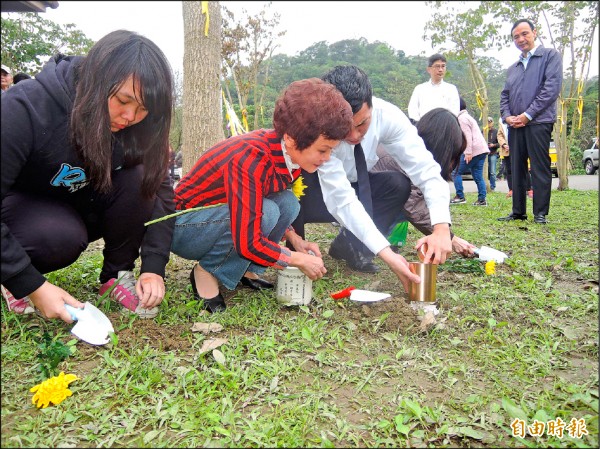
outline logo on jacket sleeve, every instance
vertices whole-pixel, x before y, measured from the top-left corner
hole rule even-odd
[[[73,167],[68,164],[63,163],[59,171],[51,181],[51,185],[55,187],[68,187],[70,194],[86,186],[89,182],[83,169],[77,167]]]

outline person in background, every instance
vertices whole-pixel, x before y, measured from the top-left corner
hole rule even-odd
[[[498,130],[494,126],[494,121],[492,117],[488,117],[488,130],[487,137],[488,147],[490,151],[488,155],[488,176],[490,183],[490,187],[493,192],[496,188],[496,176],[498,155],[498,151],[499,145],[497,136]]]
[[[32,77],[26,73],[20,72],[16,74],[15,74],[13,78],[13,84],[15,85],[21,81],[28,79],[31,79]]]
[[[423,140],[427,149],[431,152],[435,160],[440,164],[442,177],[447,181],[452,181],[452,173],[459,163],[462,154],[466,147],[466,139],[456,116],[448,110],[443,108],[435,108],[425,114],[417,124],[417,130],[419,135]],[[422,192],[417,186],[411,183],[411,192],[397,221],[408,221],[423,234],[428,235],[432,233],[433,229],[428,208]],[[391,171],[402,171],[402,169],[390,155],[386,153],[384,148],[381,144],[377,150],[379,159],[370,172]],[[473,257],[476,247],[451,232],[452,246],[453,251],[465,257]]]
[[[460,112],[457,116],[462,130],[465,135],[467,143],[459,165],[454,174],[454,184],[456,192],[455,197],[451,200],[451,204],[462,204],[466,203],[463,186],[462,174],[468,167],[478,188],[478,200],[472,204],[475,206],[487,206],[486,195],[486,187],[483,175],[483,169],[487,155],[490,151],[477,122],[473,117],[469,115],[464,99],[460,97]]]
[[[508,128],[500,117],[497,137],[499,144],[499,152],[501,160],[501,164],[500,173],[502,173],[507,182],[508,188],[509,190],[506,196],[508,198],[512,197],[512,172],[510,160],[510,150],[507,137],[508,133]],[[531,190],[531,177],[528,171],[526,178],[526,187],[529,197],[533,199],[533,190]]]
[[[256,290],[269,289],[274,285],[259,277],[269,267],[281,270],[289,266],[298,268],[312,280],[320,279],[326,272],[318,245],[304,240],[290,226],[300,208],[298,199],[289,187],[298,179],[302,169],[311,174],[330,159],[333,148],[350,132],[352,125],[352,113],[349,105],[335,87],[317,78],[291,82],[276,102],[273,117],[273,129],[262,129],[227,138],[206,151],[176,187],[176,208],[181,211],[204,206],[216,206],[186,213],[177,217],[172,245],[172,252],[185,259],[198,261],[190,273],[190,281],[195,299],[202,302],[204,308],[211,313],[225,311],[226,304],[219,290],[219,283],[229,290],[233,290],[240,284]],[[294,246],[294,252],[279,243],[283,237]]]
[[[104,239],[99,295],[107,295],[126,309],[143,318],[155,317],[165,293],[164,276],[169,258],[174,219],[146,227],[145,222],[174,212],[173,193],[168,174],[168,140],[173,104],[173,77],[167,58],[152,41],[134,32],[117,30],[101,38],[84,57],[57,55],[51,58],[34,80],[20,83],[8,90],[1,98],[1,273],[2,293],[11,311],[19,313],[33,312],[35,306],[43,317],[73,322],[64,304],[82,308],[82,303],[60,287],[49,282],[43,274],[71,266],[93,240]],[[140,277],[136,282],[133,272],[134,265],[141,253]]]
[[[322,79],[334,85],[353,109],[353,130],[335,149],[330,160],[319,168],[315,174],[303,173],[307,188],[300,200],[301,208],[298,218],[291,226],[303,236],[305,223],[338,222],[342,227],[330,246],[329,254],[332,258],[345,261],[350,268],[358,271],[372,273],[380,269],[373,261],[376,254],[396,273],[407,290],[409,279],[414,279],[405,258],[394,253],[386,237],[390,228],[395,222],[410,193],[411,181],[421,189],[427,201],[434,231],[416,242],[416,248],[420,249],[423,244],[427,244],[426,263],[443,263],[452,251],[450,232],[449,190],[447,182],[440,176],[440,168],[403,112],[396,106],[373,96],[371,83],[365,72],[355,65],[339,65],[327,72]],[[399,164],[407,175],[397,171],[372,173],[368,171],[377,161],[376,149],[380,143]]]
[[[499,124],[497,136],[499,147],[498,152],[500,161],[500,165],[497,176],[497,180],[507,180],[507,161],[505,161],[505,157],[509,157],[509,153],[508,148],[506,137],[507,134],[506,129],[506,125],[503,123],[501,118],[499,118],[498,123]]]
[[[520,19],[515,22],[511,30],[512,40],[521,52],[519,60],[508,68],[506,81],[500,97],[500,107],[502,118],[510,128],[508,138],[511,155],[513,192],[512,201],[512,211],[508,216],[497,218],[501,221],[527,220],[526,208],[528,165],[527,161],[529,157],[531,169],[531,184],[534,192],[533,201],[534,224],[546,224],[549,210],[552,182],[551,162],[548,150],[551,139],[553,127],[557,117],[556,102],[562,88],[562,57],[556,50],[536,44],[537,32],[532,22],[526,19]]]
[[[0,89],[2,94],[8,90],[13,84],[13,77],[12,72],[7,66],[2,64],[1,66],[0,75]]]
[[[459,103],[459,94],[455,85],[444,81],[447,68],[447,61],[444,55],[438,53],[431,56],[428,60],[428,64],[427,71],[430,77],[430,80],[416,86],[414,89],[410,99],[407,111],[409,117],[413,123],[418,122],[422,116],[430,110],[437,107],[443,107],[451,111],[456,115],[460,112]]]
[[[510,165],[510,154],[507,137],[507,127],[500,117],[499,120],[499,126],[497,136],[499,147],[499,154],[501,161],[501,165],[498,177],[502,176],[507,181],[508,189],[507,198],[512,197],[512,181]]]

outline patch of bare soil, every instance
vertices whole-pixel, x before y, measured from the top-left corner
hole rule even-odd
[[[352,304],[348,309],[348,318],[357,324],[367,319],[377,319],[382,317],[387,314],[386,318],[381,325],[380,329],[386,331],[398,331],[403,334],[418,331],[420,321],[416,313],[402,297],[393,297],[377,302],[362,304]]]
[[[129,314],[122,312],[111,312],[106,314],[116,330],[119,329],[116,333],[118,337],[118,346],[124,350],[128,350],[134,347],[139,347],[142,342],[153,348],[170,351],[171,350],[188,350],[191,344],[189,338],[191,323],[173,324],[156,323],[154,319],[136,319],[131,326],[127,325],[130,318]],[[97,347],[86,344],[82,344],[77,346],[83,358],[87,355],[92,356],[97,353]]]

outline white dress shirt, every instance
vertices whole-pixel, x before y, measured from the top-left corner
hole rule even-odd
[[[416,121],[420,121],[421,117],[434,108],[441,107],[449,110],[456,116],[460,111],[460,102],[458,90],[455,85],[442,81],[438,84],[435,84],[430,81],[415,86],[407,109],[409,117]]]
[[[376,152],[377,146],[381,143],[389,154],[393,157],[404,170],[412,182],[421,189],[430,212],[432,226],[439,223],[451,223],[449,204],[450,198],[449,184],[440,176],[441,167],[426,148],[416,129],[398,107],[373,96],[373,105],[370,126],[361,143],[369,171],[375,165],[378,159]],[[381,234],[358,199],[350,183],[357,180],[354,156],[354,146],[342,141],[333,150],[331,159],[317,170],[326,207],[339,223],[350,231],[374,253],[378,253],[389,244],[386,237]]]

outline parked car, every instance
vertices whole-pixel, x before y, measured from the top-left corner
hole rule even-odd
[[[557,162],[557,155],[556,146],[554,141],[551,141],[549,147],[548,151],[550,158],[550,165],[553,178],[554,177],[558,177]],[[528,170],[530,170],[530,161],[528,158]]]
[[[551,164],[551,168],[552,176],[554,177],[558,177],[557,162],[557,154],[556,147],[554,141],[551,141],[550,144],[549,148],[549,152]]]
[[[591,148],[584,150],[582,159],[582,163],[585,170],[586,174],[593,175],[597,170],[599,166],[599,159],[598,138],[595,138],[591,147]]]
[[[548,150],[550,158],[551,164],[551,171],[553,177],[558,177],[557,162],[557,154],[556,147],[554,141],[551,141]],[[473,178],[470,169],[468,166],[462,174],[463,180],[473,180]],[[596,170],[598,167],[598,151],[596,148],[595,157],[595,164]],[[530,162],[528,158],[528,170],[530,170]],[[593,174],[592,172],[587,174]],[[584,165],[585,167],[585,160]],[[586,170],[587,173],[587,167]]]

